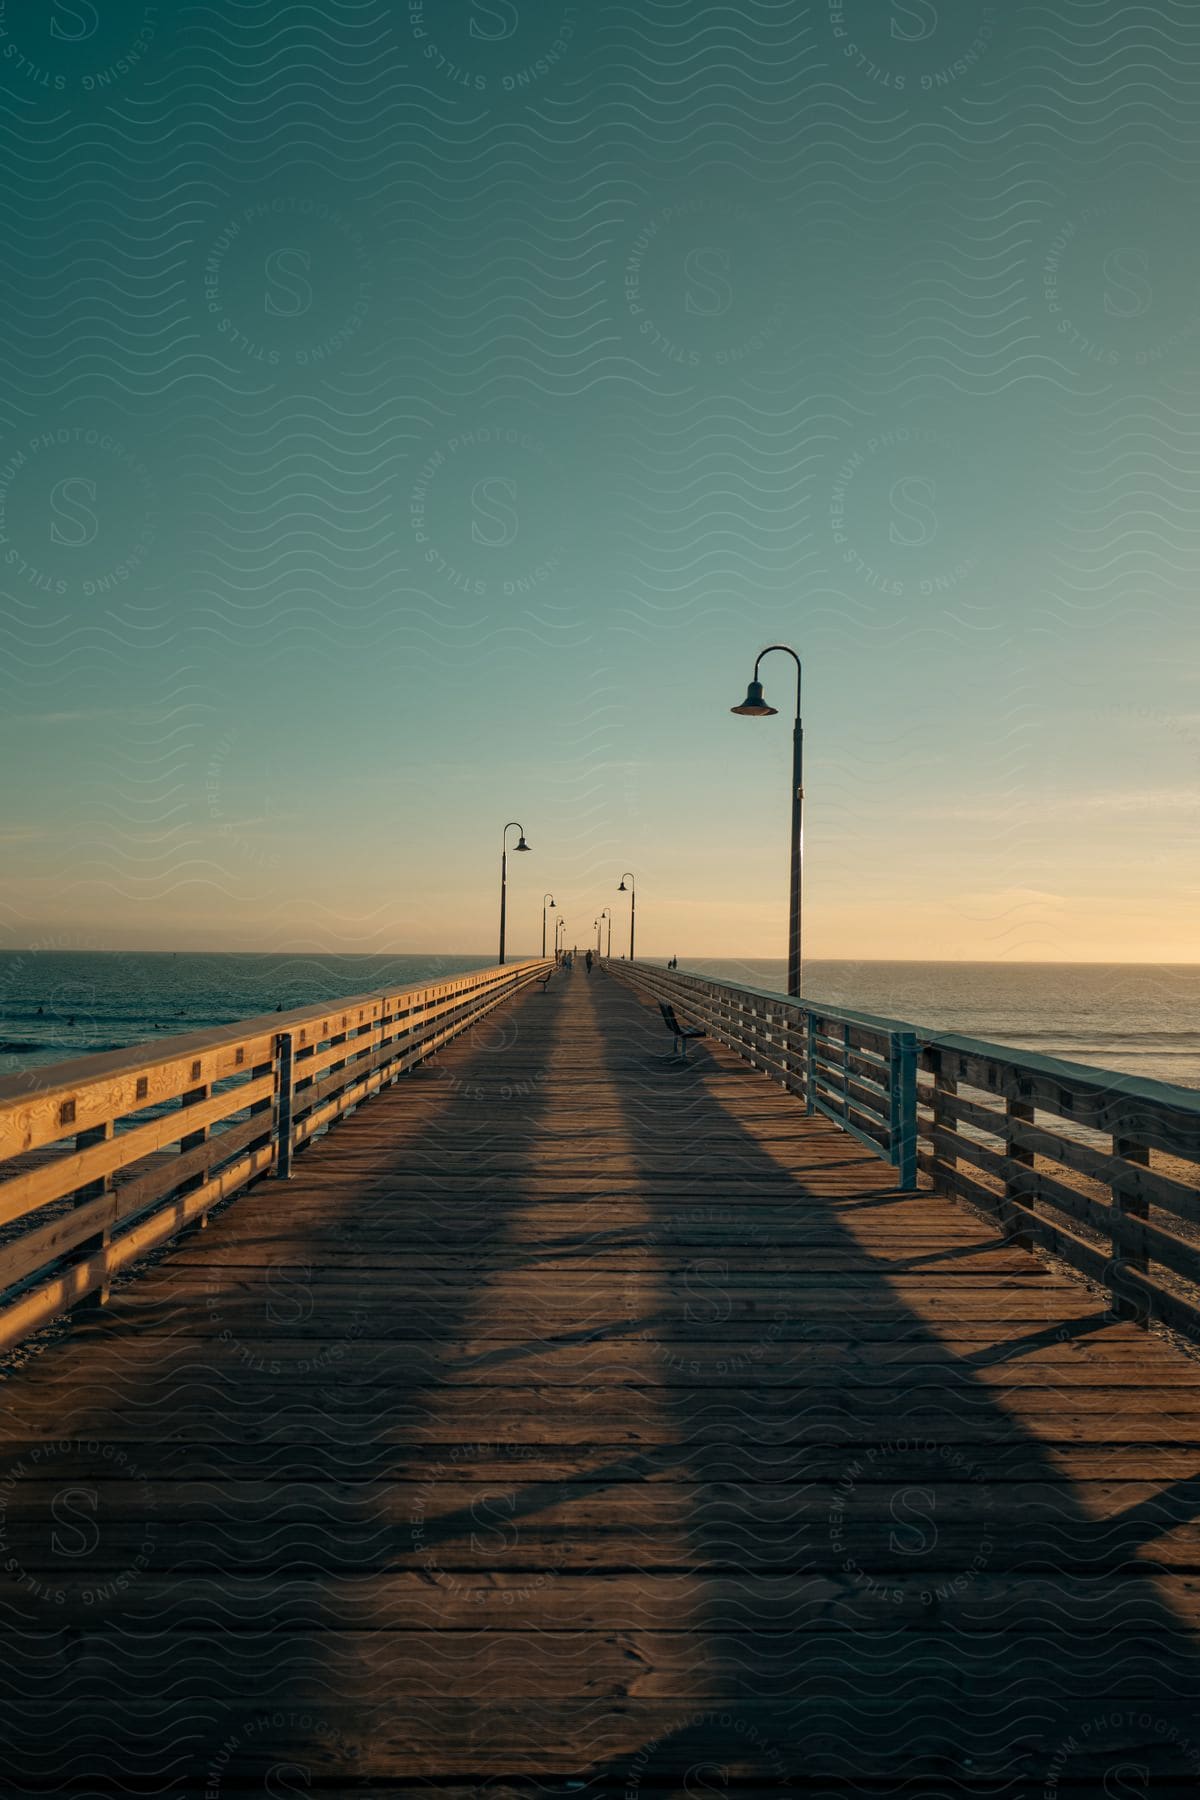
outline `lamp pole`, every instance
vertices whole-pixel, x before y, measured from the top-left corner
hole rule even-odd
[[[594,927],[596,931],[596,957],[599,958],[601,951],[601,920],[598,918],[594,920]]]
[[[801,994],[802,968],[801,913],[802,905],[803,809],[803,737],[801,717],[802,665],[798,653],[787,645],[771,645],[758,654],[745,700],[730,710],[743,716],[757,717],[774,716],[778,710],[766,704],[758,674],[763,658],[776,650],[793,657],[797,669],[797,694],[793,741],[788,959],[788,994],[796,997]]]
[[[542,942],[541,953],[543,961],[546,956],[546,927],[547,901],[550,909],[555,909],[555,902],[552,894],[546,893],[543,897],[542,926]]]
[[[609,908],[604,908],[600,916],[601,922],[607,919],[608,923],[607,930],[607,936],[606,959],[611,959],[611,945],[612,923],[611,912]],[[599,952],[599,934],[598,936],[598,954]]]
[[[626,892],[625,883],[627,878],[630,884],[629,891],[631,896],[629,960],[633,962],[635,953],[635,926],[636,892],[635,879],[632,872],[626,871],[621,878],[618,892]]]
[[[517,821],[510,821],[505,827],[502,836],[501,884],[500,897],[499,944],[499,965],[505,965],[506,903],[507,877],[507,833],[509,829],[517,829],[519,833],[519,840],[513,851],[527,852],[530,848],[525,839],[523,827]]]
[[[561,953],[560,938],[560,932],[565,942],[565,921],[560,914],[555,927],[555,959],[557,961]]]

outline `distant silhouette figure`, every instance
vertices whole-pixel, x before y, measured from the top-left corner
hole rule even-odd
[[[40,1005],[37,1009],[35,1016],[40,1017],[44,1016],[44,1007]]]
[[[67,1027],[73,1027],[76,1025],[76,1021],[74,1017],[69,1017],[66,1022]]]
[[[278,1003],[275,1009],[277,1013],[278,1012],[282,1012],[283,1008],[282,1003]]]
[[[587,975],[590,976],[592,971],[594,958],[592,950],[589,948],[586,953],[585,962]]]

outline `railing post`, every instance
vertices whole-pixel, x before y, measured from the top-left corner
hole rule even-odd
[[[247,1147],[251,1152],[273,1142],[273,1121],[264,1117],[264,1131],[262,1137],[256,1137]],[[247,1116],[252,1117],[271,1113],[274,1103],[272,1098],[266,1096],[250,1106]],[[272,1073],[275,1066],[274,1061],[252,1066],[250,1073],[250,1081],[256,1081]]]
[[[917,1048],[915,1032],[892,1032],[891,1038],[890,1103],[890,1132],[892,1159],[898,1174],[898,1184],[902,1190],[916,1189],[917,1181]]]
[[[394,1015],[383,1011],[377,1023],[377,1050],[381,1053],[386,1051],[390,1052],[386,1058],[380,1065],[381,1073],[386,1069],[390,1071],[385,1081],[381,1081],[381,1087],[394,1086],[398,1080],[398,1075],[394,1069],[395,1053],[391,1049],[394,1037],[389,1028],[395,1023]]]
[[[291,1178],[292,1160],[293,1069],[294,1065],[292,1032],[280,1032],[276,1039],[276,1178],[285,1180]]]
[[[307,1120],[315,1104],[311,1093],[317,1078],[312,1074],[304,1075],[304,1066],[315,1058],[319,1039],[317,1025],[299,1028],[299,1044],[292,1043],[290,1058],[292,1077],[288,1092],[288,1117],[289,1121],[288,1154],[289,1175],[295,1147],[292,1142],[292,1132],[298,1124]],[[310,1131],[305,1138],[306,1145],[313,1140]],[[313,1041],[308,1041],[310,1028],[313,1033]]]
[[[789,1091],[798,1096],[803,1090],[804,1082],[803,1053],[797,1050],[797,1034],[802,1028],[802,1019],[795,1009],[789,1007],[782,1013],[782,1038],[784,1063],[787,1071],[786,1082]]]
[[[934,1179],[936,1185],[938,1169],[944,1169],[949,1177],[948,1185],[951,1194],[957,1191],[953,1178],[957,1170],[957,1159],[953,1150],[953,1140],[957,1133],[957,1115],[945,1103],[957,1095],[957,1079],[947,1071],[947,1053],[931,1046],[929,1054],[934,1076],[934,1084],[931,1099],[932,1116],[930,1130]]]
[[[79,1244],[67,1259],[68,1263],[87,1260],[93,1255],[107,1249],[111,1241],[111,1228],[105,1225],[100,1232]],[[76,1190],[72,1196],[73,1206],[77,1208],[87,1205],[111,1192],[113,1187],[112,1176],[106,1175]],[[114,1135],[113,1121],[109,1120],[96,1127],[75,1134],[75,1150],[80,1151],[98,1144],[111,1141]],[[106,1306],[110,1297],[110,1283],[106,1278],[90,1298],[94,1306]]]
[[[1136,1227],[1130,1231],[1129,1225],[1149,1218],[1149,1201],[1145,1196],[1129,1191],[1118,1176],[1111,1184],[1111,1240],[1112,1276],[1110,1287],[1112,1310],[1115,1316],[1127,1318],[1144,1325],[1148,1322],[1149,1310],[1144,1288],[1140,1288],[1136,1277],[1149,1271],[1149,1259],[1143,1242],[1136,1241]],[[1114,1135],[1112,1142],[1114,1156],[1134,1166],[1149,1167],[1150,1148],[1126,1137]],[[1132,1275],[1133,1281],[1121,1287],[1122,1275]]]
[[[206,1125],[193,1132],[182,1134],[178,1145],[180,1155],[209,1142],[211,1137],[211,1128]],[[200,1104],[211,1097],[212,1089],[211,1084],[201,1083],[180,1095],[180,1108],[185,1112],[188,1107]],[[186,1193],[204,1186],[208,1178],[208,1169],[207,1165],[185,1180],[180,1191]],[[207,1228],[208,1215],[206,1210],[200,1215],[199,1224],[202,1230]],[[195,1065],[194,1074],[200,1065]]]
[[[815,1015],[810,1011],[806,1011],[804,1015],[806,1028],[806,1063],[805,1086],[806,1112],[812,1116],[816,1111],[816,1078],[817,1066],[816,1023]]]
[[[1005,1207],[1003,1215],[1004,1232],[1018,1248],[1032,1249],[1034,1238],[1029,1229],[1023,1226],[1021,1214],[1010,1207]],[[1012,1177],[1005,1182],[1005,1195],[1007,1200],[1016,1201],[1029,1212],[1036,1212],[1036,1194],[1032,1183],[1027,1184],[1018,1177]],[[1033,1150],[1016,1142],[1011,1129],[1006,1133],[1005,1154],[1010,1161],[1032,1171],[1036,1165],[1036,1158]],[[1033,1124],[1035,1120],[1035,1108],[1029,1102],[1009,1097],[1005,1102],[1006,1121]]]

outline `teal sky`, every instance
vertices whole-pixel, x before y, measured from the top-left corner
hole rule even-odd
[[[604,904],[626,930],[620,872],[637,872],[640,947],[650,954],[782,955],[792,672],[782,657],[764,665],[774,721],[730,717],[763,644],[791,642],[805,657],[807,952],[810,956],[1197,961],[1197,773],[1200,766],[1196,474],[1200,467],[1200,21],[1187,6],[902,0],[572,6],[552,0],[323,0],[320,6],[220,0],[200,9],[52,0],[33,17],[0,4],[7,345],[0,381],[0,743],[6,768],[0,946],[491,951],[502,824],[519,818],[536,853],[512,865],[510,946],[536,950],[547,888],[581,944]]]

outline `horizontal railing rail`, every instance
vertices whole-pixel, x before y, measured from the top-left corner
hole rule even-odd
[[[818,1008],[784,996],[624,959],[605,963],[607,970],[674,1006],[746,1060],[805,1101],[808,1110],[828,1116],[895,1167],[901,1187],[915,1187],[917,1175],[915,1123],[916,1035],[911,1025],[840,1009]]]
[[[901,1187],[914,1187],[920,1174],[937,1190],[975,1203],[995,1217],[1010,1242],[1048,1250],[1109,1291],[1113,1313],[1145,1323],[1155,1318],[1200,1341],[1200,1092],[838,1009],[623,959],[606,967],[677,1011],[875,1150],[896,1166]]]
[[[204,1223],[211,1209],[265,1175],[289,1176],[294,1154],[356,1107],[554,966],[540,959],[241,1021],[226,1027],[60,1063],[0,1080],[0,1348],[9,1347],[91,1294],[106,1297],[112,1276],[191,1225]]]

